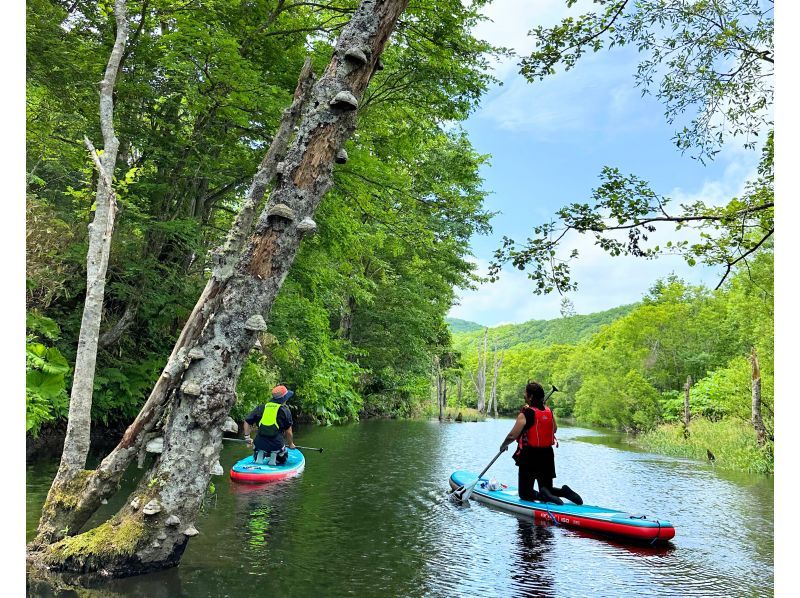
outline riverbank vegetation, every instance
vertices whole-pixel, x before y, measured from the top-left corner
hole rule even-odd
[[[674,277],[658,281],[638,305],[587,316],[568,316],[558,320],[492,328],[487,334],[490,357],[502,355],[496,391],[500,412],[513,413],[522,403],[522,389],[529,378],[560,388],[550,402],[557,416],[575,417],[577,422],[643,433],[641,443],[660,452],[706,459],[708,450],[717,457],[718,466],[771,473],[773,464],[771,437],[774,426],[774,352],[773,253],[764,249],[717,291],[691,286]],[[454,346],[460,353],[465,367],[451,377],[467,380],[479,367],[478,353],[483,331],[454,334]],[[752,422],[752,350],[760,362],[761,406],[768,437],[766,445],[759,447]],[[554,343],[549,331],[567,327],[586,331],[572,343]],[[463,384],[462,404],[477,405],[479,401],[474,384]],[[689,403],[689,428],[684,427],[687,379]],[[532,340],[527,331],[537,329],[540,338]]]

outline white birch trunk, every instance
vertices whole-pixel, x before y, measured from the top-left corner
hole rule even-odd
[[[117,211],[113,185],[119,142],[115,135],[113,119],[113,93],[121,59],[125,48],[128,32],[125,0],[115,0],[114,11],[117,26],[116,39],[100,87],[100,122],[104,145],[104,153],[100,158],[87,138],[86,143],[98,170],[98,180],[95,202],[95,213],[93,221],[89,226],[89,246],[87,256],[87,289],[79,337],[70,399],[69,416],[59,472],[60,477],[70,477],[85,467],[90,442],[91,408],[98,342],[104,299],[105,280],[109,257],[115,217]]]

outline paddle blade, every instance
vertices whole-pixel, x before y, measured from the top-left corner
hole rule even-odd
[[[476,478],[476,481],[470,484],[457,488],[453,493],[457,500],[461,502],[468,502],[469,499],[476,485],[478,480]]]

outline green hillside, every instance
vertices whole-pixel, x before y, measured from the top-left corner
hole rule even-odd
[[[499,349],[505,349],[524,343],[543,346],[558,344],[576,344],[592,335],[602,327],[630,313],[638,304],[630,304],[595,313],[548,320],[532,320],[519,324],[511,324],[490,328],[491,345]],[[470,347],[476,347],[482,336],[483,328],[474,323],[457,320],[474,327],[461,331],[451,326],[453,337],[453,345],[456,350],[463,351]]]
[[[469,332],[483,329],[482,325],[469,321],[456,318],[446,317],[445,321],[453,335],[461,333]]]

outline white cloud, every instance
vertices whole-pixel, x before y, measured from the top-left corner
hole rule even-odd
[[[722,270],[701,265],[689,266],[681,256],[665,255],[651,261],[630,256],[613,257],[596,245],[593,235],[573,235],[566,238],[558,257],[565,258],[573,248],[578,250],[580,256],[571,263],[572,277],[579,285],[578,291],[568,295],[573,302],[577,313],[585,314],[639,301],[656,280],[673,273],[692,284],[702,284],[714,288],[720,279]],[[492,326],[511,322],[518,323],[533,319],[549,319],[559,317],[561,296],[556,293],[545,296],[532,294],[533,282],[524,273],[508,265],[497,282],[481,284],[479,290],[461,291],[459,305],[452,307],[451,316]],[[674,189],[669,194],[675,204],[701,200],[710,205],[722,205],[731,198],[741,193],[747,180],[754,175],[753,156],[748,160],[735,154],[735,158],[727,166],[721,179],[705,181],[699,188],[692,190]],[[699,230],[689,227],[675,232],[674,225],[666,224],[648,236],[648,246],[665,246],[667,241],[687,240],[691,243],[699,241]],[[475,260],[480,274],[486,276],[489,264],[484,260]],[[617,238],[625,239],[625,231],[618,231]]]
[[[496,0],[484,8],[482,12],[489,20],[479,23],[474,30],[474,35],[495,45],[512,49],[519,55],[529,54],[533,48],[533,39],[527,35],[529,31],[537,25],[550,26],[560,21],[568,12],[563,0]],[[512,57],[503,59],[494,65],[494,74],[503,81],[516,70],[517,58]]]

